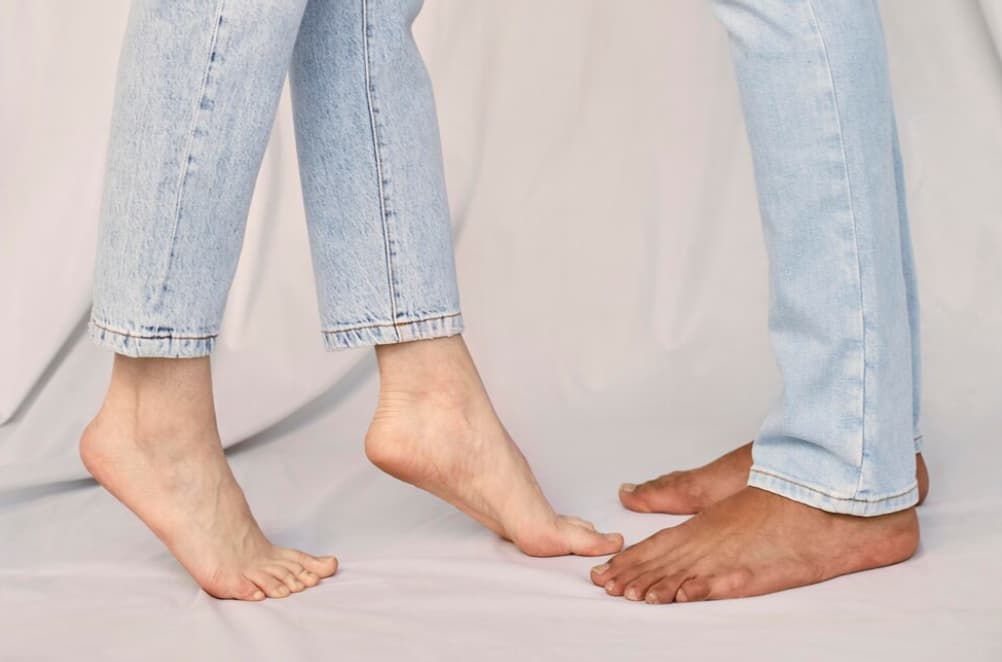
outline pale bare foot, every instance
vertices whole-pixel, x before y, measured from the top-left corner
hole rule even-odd
[[[868,519],[827,513],[757,488],[746,487],[680,525],[660,531],[592,570],[592,581],[613,595],[655,604],[745,597],[770,593],[824,581],[841,575],[902,562],[914,554],[919,540],[919,527],[914,508]]]
[[[625,507],[636,512],[678,514],[694,514],[738,492],[746,486],[752,464],[752,442],[748,442],[707,464],[695,469],[672,472],[637,485],[630,483],[622,484],[619,493],[620,500]],[[929,489],[929,477],[927,468],[921,453],[916,455],[916,473],[919,495],[918,506],[924,501]]]
[[[589,522],[557,514],[544,496],[526,460],[497,417],[461,336],[377,347],[381,382],[379,402],[366,438],[366,452],[371,461],[387,473],[437,495],[532,556],[583,555],[605,555],[622,549],[622,535],[598,533]]]
[[[272,545],[261,532],[226,461],[216,427],[208,359],[133,359],[117,355],[107,398],[99,413],[84,431],[80,444],[81,459],[95,479],[144,521],[204,590],[215,597],[248,600],[283,597],[310,587],[337,571],[335,557],[317,557]]]

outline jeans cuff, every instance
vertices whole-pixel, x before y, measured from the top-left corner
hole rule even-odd
[[[753,465],[750,472],[748,485],[771,492],[817,509],[832,513],[866,517],[878,516],[908,509],[918,503],[918,489],[916,481],[903,490],[884,496],[870,497],[840,497],[792,478],[781,475],[774,471]]]
[[[356,326],[339,329],[323,330],[322,333],[325,349],[331,351],[360,347],[413,341],[453,336],[462,333],[464,327],[462,315],[458,312],[427,317],[416,320]]]
[[[915,450],[916,454],[922,452],[923,440],[923,434],[917,434],[914,438]]]
[[[88,334],[98,345],[123,355],[133,357],[191,358],[207,356],[213,351],[217,334],[179,334],[168,329],[146,330],[135,332],[118,329],[96,320],[92,317],[88,324]]]

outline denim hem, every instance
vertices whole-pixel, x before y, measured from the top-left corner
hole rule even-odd
[[[849,498],[835,496],[767,469],[753,465],[747,485],[771,492],[809,506],[828,512],[855,516],[870,517],[887,514],[907,509],[916,505],[918,501],[918,489],[916,481],[902,491],[881,497]]]
[[[367,346],[405,342],[453,336],[462,333],[464,326],[461,313],[452,313],[410,321],[405,321],[358,326],[342,329],[322,330],[325,349],[331,351]]]
[[[98,345],[125,356],[138,357],[195,358],[209,355],[213,350],[217,335],[191,336],[168,333],[156,335],[141,335],[114,329],[91,318],[88,324],[88,334]]]
[[[914,437],[915,452],[918,453],[922,452],[923,442],[924,435],[920,434]]]

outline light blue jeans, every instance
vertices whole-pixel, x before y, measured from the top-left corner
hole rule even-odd
[[[236,0],[139,0],[133,4],[120,61],[97,255],[90,334],[100,344],[128,356],[197,357],[212,352],[240,251],[251,196],[287,71],[291,82],[301,177],[325,347],[334,349],[453,335],[462,330],[436,115],[430,82],[409,29],[422,4],[420,0]]]
[[[880,18],[873,0],[715,0],[714,7],[729,34],[752,151],[770,268],[770,330],[784,388],[753,445],[754,463],[748,484],[827,511],[862,516],[874,516],[908,508],[917,502],[915,454],[918,450],[919,380],[918,305],[900,156]]]

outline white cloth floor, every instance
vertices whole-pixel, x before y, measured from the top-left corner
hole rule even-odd
[[[1002,4],[997,0],[883,1],[923,302],[925,443],[933,490],[920,512],[923,546],[910,562],[794,591],[748,600],[655,607],[609,598],[587,580],[593,559],[529,559],[441,502],[377,472],[364,458],[361,442],[377,390],[371,351],[323,354],[317,323],[288,102],[284,98],[264,164],[214,366],[220,423],[232,462],[263,528],[278,543],[340,556],[340,574],[304,594],[256,605],[216,600],[201,592],[146,528],[87,476],[76,454],[77,437],[102,398],[111,357],[84,337],[108,120],[126,2],[66,3],[7,0],[0,4],[0,424],[0,660],[642,660],[1002,660],[1002,480],[1002,385]],[[558,508],[623,532],[631,543],[682,518],[628,513],[617,504],[617,485],[703,462],[751,438],[779,384],[766,333],[766,274],[750,161],[724,34],[701,0],[430,0],[415,29],[436,85],[456,234],[458,269],[470,344],[498,408]]]

